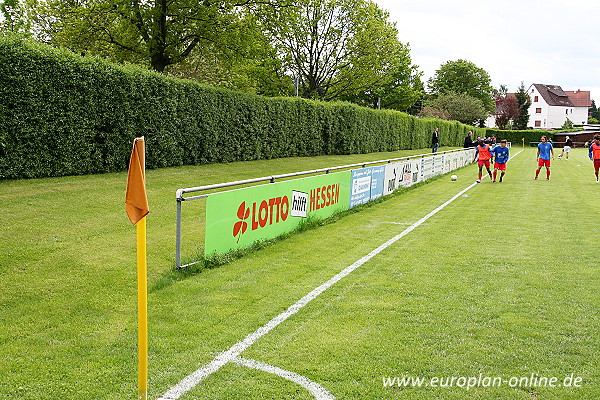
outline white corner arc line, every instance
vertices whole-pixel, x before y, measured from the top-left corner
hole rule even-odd
[[[303,297],[285,311],[275,317],[266,324],[250,334],[244,339],[218,355],[210,362],[184,378],[177,384],[169,389],[164,395],[156,400],[175,400],[187,392],[213,373],[218,371],[221,367],[237,358],[241,353],[263,336],[293,315],[326,290],[400,239],[404,237],[473,187],[478,183],[473,183],[461,191],[397,235],[390,239],[319,286]],[[515,155],[519,154],[522,150]]]
[[[305,388],[314,396],[316,400],[335,400],[335,397],[327,390],[317,383],[299,374],[255,360],[242,358],[243,357],[236,357],[231,361],[240,365],[251,368],[274,374],[297,384]]]

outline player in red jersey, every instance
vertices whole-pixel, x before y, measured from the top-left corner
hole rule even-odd
[[[589,151],[589,158],[593,161],[595,170],[596,183],[599,183],[600,158],[600,135],[594,135],[594,142],[590,144]]]
[[[477,183],[480,183],[482,179],[482,169],[485,164],[485,166],[492,182],[493,180],[492,175],[490,167],[490,161],[492,157],[491,149],[489,144],[485,144],[483,140],[479,139],[479,144],[476,148],[476,153],[473,162],[478,161],[479,170]]]

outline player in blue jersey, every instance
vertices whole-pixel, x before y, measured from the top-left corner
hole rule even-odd
[[[498,182],[502,182],[506,171],[506,164],[509,159],[509,149],[510,148],[506,147],[507,141],[502,139],[500,142],[500,146],[495,146],[491,151],[495,161],[494,164],[493,178],[493,182],[496,182],[497,175],[497,171],[500,170],[501,174]]]
[[[546,167],[547,180],[550,180],[550,159],[554,159],[554,152],[552,144],[548,142],[546,136],[542,136],[541,141],[538,145],[537,157],[538,161],[538,167],[536,171],[535,180],[537,180],[540,171],[543,165]]]

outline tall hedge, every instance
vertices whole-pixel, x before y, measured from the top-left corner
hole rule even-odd
[[[495,136],[499,140],[505,139],[515,145],[521,145],[523,142],[523,138],[526,146],[529,146],[529,142],[539,142],[541,137],[545,135],[552,141],[554,137],[554,134],[563,131],[530,130],[509,130],[487,129],[485,134],[488,136]]]
[[[13,37],[0,38],[0,179],[45,177],[96,173],[126,170],[133,137],[145,135],[147,144],[147,168],[183,165],[313,155],[363,153],[429,147],[432,129],[439,126],[442,145],[460,146],[467,131],[474,128],[454,122],[415,118],[400,112],[368,109],[347,103],[324,103],[295,98],[265,98],[201,85],[195,82],[171,78],[135,67],[115,65],[97,58],[82,57],[37,43]]]

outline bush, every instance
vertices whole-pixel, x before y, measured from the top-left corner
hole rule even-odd
[[[555,131],[529,130],[507,130],[487,129],[486,136],[495,136],[499,142],[499,140],[505,139],[510,142],[514,145],[521,145],[524,141],[525,145],[529,146],[529,142],[539,142],[542,135],[546,135],[551,141],[553,139]]]
[[[362,153],[429,147],[432,129],[438,125],[442,145],[460,146],[466,131],[478,129],[454,122],[416,118],[397,111],[367,109],[348,103],[326,103],[294,98],[267,98],[205,86],[195,82],[171,78],[133,66],[118,66],[97,58],[82,57],[34,42],[7,36],[0,39],[0,178],[29,178],[97,173],[126,170],[133,137],[145,136],[147,144],[147,168],[298,156]]]

